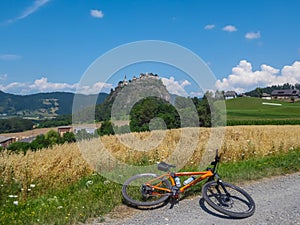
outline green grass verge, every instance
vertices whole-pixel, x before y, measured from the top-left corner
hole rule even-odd
[[[222,177],[225,180],[229,182],[237,182],[249,180],[255,180],[267,177],[280,175],[287,174],[300,171],[300,149],[294,149],[296,150],[291,150],[287,153],[280,153],[261,158],[256,158],[238,162],[232,163],[228,163],[220,164],[218,172]]]
[[[117,205],[121,204],[122,199],[121,194],[121,185],[109,181],[97,174],[84,178],[75,184],[67,185],[58,190],[53,190],[44,195],[37,196],[33,193],[39,191],[34,188],[31,188],[32,195],[36,197],[28,196],[27,201],[18,199],[16,189],[9,191],[9,187],[2,183],[1,186],[1,199],[0,224],[57,224],[75,224],[86,221],[86,219],[93,217],[100,217],[109,212]]]
[[[118,205],[122,204],[121,185],[109,181],[99,175],[95,174],[84,178],[73,184],[62,184],[61,188],[56,190],[48,190],[48,192],[38,190],[39,187],[32,187],[30,191],[26,190],[28,193],[26,200],[19,199],[18,195],[25,190],[20,190],[20,185],[15,181],[8,184],[0,181],[0,224],[75,224],[86,221],[86,219],[93,217],[103,218],[102,216],[110,211]],[[300,149],[295,149],[288,152],[262,158],[255,158],[243,161],[232,163],[221,163],[219,166],[219,173],[223,180],[229,182],[237,183],[242,181],[258,179],[266,177],[285,174],[300,171]],[[196,184],[187,194],[199,193],[200,189]],[[190,171],[195,168],[185,168]]]

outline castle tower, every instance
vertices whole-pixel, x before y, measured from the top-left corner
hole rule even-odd
[[[123,81],[123,85],[127,85],[128,83],[126,75],[125,74]]]

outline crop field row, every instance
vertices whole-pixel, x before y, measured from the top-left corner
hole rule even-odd
[[[213,154],[213,143],[220,143],[219,137],[215,136],[216,141],[209,137],[214,130],[209,128],[184,128],[173,130],[159,131],[131,134],[126,134],[118,136],[104,136],[99,139],[94,139],[82,141],[78,144],[74,143],[61,145],[35,152],[28,151],[27,155],[19,154],[9,154],[3,151],[0,156],[0,170],[1,176],[4,180],[17,179],[21,181],[22,185],[27,187],[32,182],[39,183],[43,186],[48,187],[55,187],[62,183],[75,181],[101,167],[106,169],[110,166],[114,166],[114,160],[120,161],[129,164],[136,165],[147,160],[149,164],[164,160],[174,163],[181,166],[182,163],[189,165],[196,164],[204,164],[209,162],[202,161],[206,158],[212,157],[209,153]],[[238,126],[228,127],[219,132],[224,132],[224,138],[220,150],[223,154],[223,161],[232,161],[273,154],[295,148],[300,146],[300,126],[296,125],[293,126],[288,125],[284,126]],[[187,159],[188,152],[191,157]],[[211,145],[209,150],[206,146]]]

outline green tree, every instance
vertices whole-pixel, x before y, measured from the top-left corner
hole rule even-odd
[[[30,150],[30,143],[22,142],[13,142],[15,143],[11,143],[8,147],[7,149],[10,151],[12,151],[16,153],[20,153],[18,152],[23,151],[24,155],[28,150],[29,148]]]
[[[38,135],[34,141],[32,141],[30,145],[32,150],[35,151],[39,149],[46,148],[50,145],[50,144],[49,140],[45,138],[45,135],[41,134],[42,135]]]
[[[255,89],[255,91],[257,95],[257,97],[261,98],[263,93],[263,89],[258,87],[258,88]]]
[[[112,123],[110,122],[112,121],[106,120],[105,121],[101,123],[101,127],[98,129],[97,130],[98,135],[102,136],[105,135],[111,135],[115,134],[114,128]]]
[[[149,97],[142,100],[135,104],[130,113],[130,130],[136,132],[149,131],[149,124],[152,119],[157,118],[161,118],[165,123],[168,129],[176,128],[180,128],[180,117],[174,106],[162,99],[154,97]]]
[[[45,135],[45,139],[48,140],[49,146],[54,146],[52,145],[63,143],[63,141],[59,133],[53,130],[51,130]]]
[[[18,118],[12,118],[8,119],[1,119],[0,122],[0,133],[18,132],[24,131],[25,130],[29,130],[33,128],[34,123],[30,120]]]
[[[212,123],[211,122],[211,113],[210,102],[211,101],[212,97],[212,93],[207,91],[201,100],[196,98],[193,99],[193,103],[194,102],[197,109],[198,114],[199,118],[199,126],[207,127],[211,127]],[[209,100],[210,99],[210,101]]]
[[[72,132],[67,132],[63,134],[63,142],[65,142],[69,143],[76,142],[75,134]]]

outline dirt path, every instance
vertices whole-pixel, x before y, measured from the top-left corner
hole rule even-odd
[[[134,210],[125,206],[121,206],[113,215],[117,215],[119,218],[110,219],[108,216],[103,223],[97,223],[95,220],[88,224],[97,224],[138,225],[146,224],[149,225],[193,224],[206,225],[278,225],[286,224],[295,225],[300,225],[300,173],[295,173],[295,174],[272,178],[265,179],[260,181],[257,181],[241,186],[250,193],[256,203],[256,211],[253,216],[245,219],[232,219],[215,211],[206,204],[200,196],[196,196],[190,199],[183,200],[171,210],[169,205],[165,206],[159,209],[143,211],[139,210]]]

